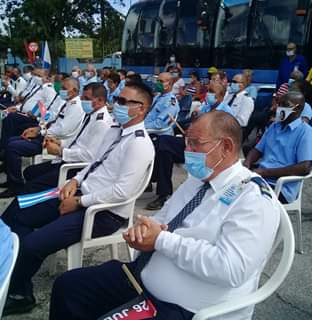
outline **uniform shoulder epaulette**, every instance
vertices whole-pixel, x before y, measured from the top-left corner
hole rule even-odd
[[[111,128],[120,128],[120,125],[116,124],[112,125],[111,124]]]
[[[138,137],[145,137],[145,135],[144,130],[136,130],[135,132],[135,136]]]
[[[52,84],[48,84],[47,87],[52,87]]]
[[[176,105],[176,103],[177,101],[175,96],[172,96],[171,99],[171,103],[172,105]]]
[[[104,118],[104,113],[98,113],[96,119],[97,120],[103,120]]]
[[[64,119],[65,116],[62,112],[60,115],[59,113],[59,118]]]
[[[77,101],[75,100],[71,100],[73,101],[70,101],[71,106],[72,105],[77,104]]]
[[[259,187],[261,194],[269,197],[272,198],[272,196],[270,188],[269,188],[267,183],[263,178],[259,177],[252,177],[250,180],[250,181],[255,183]]]

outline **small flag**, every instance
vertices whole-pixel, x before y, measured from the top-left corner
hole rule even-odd
[[[41,192],[32,194],[24,195],[17,196],[17,198],[19,205],[21,209],[33,206],[39,203],[41,203],[51,199],[58,198],[60,192],[59,188],[54,188]]]
[[[51,67],[51,57],[48,45],[48,43],[49,42],[45,41],[43,52],[42,60],[43,64],[43,68],[46,69],[50,69]]]
[[[47,110],[43,102],[41,101],[39,101],[32,109],[31,114],[37,118],[40,117],[42,121],[44,121],[46,117],[47,113]]]
[[[128,320],[137,320],[150,319],[155,317],[157,313],[156,309],[150,300],[148,299],[143,294],[138,296],[134,299],[123,305],[98,318],[98,320],[113,320],[117,319]]]

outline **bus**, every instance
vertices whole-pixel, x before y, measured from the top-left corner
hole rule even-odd
[[[155,74],[162,70],[171,54],[175,54],[177,60],[184,67],[184,75],[195,68],[203,75],[207,75],[207,67],[214,66],[227,71],[229,77],[240,70],[246,68],[254,69],[254,82],[271,84],[275,84],[279,63],[285,54],[287,43],[292,42],[297,43],[298,51],[311,61],[311,38],[312,0],[176,0],[142,0],[133,5],[130,9],[126,18],[122,40],[122,48],[123,66],[143,74]]]

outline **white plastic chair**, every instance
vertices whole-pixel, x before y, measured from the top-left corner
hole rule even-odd
[[[13,256],[11,265],[8,273],[1,288],[0,289],[0,319],[2,318],[2,314],[3,310],[6,300],[10,282],[11,276],[13,272],[14,267],[17,259],[19,248],[19,240],[18,236],[14,233],[12,233],[13,243]]]
[[[153,166],[154,162],[152,161],[149,165],[148,169],[142,182],[133,196],[127,200],[119,203],[110,203],[94,205],[88,208],[85,213],[82,232],[81,241],[67,248],[67,254],[68,270],[76,268],[82,267],[83,253],[84,249],[99,246],[104,246],[111,245],[112,259],[118,259],[118,244],[125,242],[122,236],[122,232],[123,232],[133,225],[134,210],[130,213],[128,225],[119,229],[118,231],[111,235],[97,238],[92,238],[92,233],[95,216],[99,212],[106,210],[112,209],[112,208],[128,204],[139,198],[146,188],[150,180],[153,170]],[[59,178],[59,186],[63,185],[66,179],[67,172],[71,169],[80,168],[87,165],[86,163],[78,163],[74,164],[66,164],[62,166]],[[128,248],[131,261],[133,258],[133,251],[129,246]],[[55,267],[50,265],[50,273],[52,273]],[[53,259],[53,264],[55,263],[55,259]]]
[[[296,200],[289,204],[285,204],[283,205],[287,212],[291,212],[292,211],[296,212],[296,222],[297,250],[301,255],[303,252],[302,227],[302,215],[301,211],[302,203],[302,190],[304,182],[304,180],[308,179],[312,177],[312,171],[311,173],[305,176],[289,176],[278,178],[274,191],[278,198],[280,194],[283,186],[285,183],[294,182],[299,182],[300,184],[299,192]]]
[[[259,303],[263,301],[274,293],[280,286],[286,277],[292,265],[294,257],[295,245],[294,235],[292,225],[288,215],[284,207],[280,205],[281,210],[280,223],[278,232],[269,256],[270,257],[281,242],[283,242],[283,250],[281,259],[276,269],[272,275],[263,286],[259,288],[254,292],[245,296],[239,296],[230,300],[201,310],[193,318],[193,320],[204,320],[227,314]]]

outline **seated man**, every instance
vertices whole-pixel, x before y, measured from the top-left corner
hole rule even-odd
[[[241,127],[234,117],[221,111],[215,111],[202,116],[190,126],[187,137],[187,145],[185,153],[186,167],[191,176],[179,188],[161,211],[152,218],[139,216],[135,225],[123,235],[125,239],[131,247],[141,251],[140,257],[127,265],[145,290],[145,294],[150,298],[157,310],[156,320],[190,320],[200,309],[252,293],[257,288],[260,276],[275,238],[280,218],[280,209],[276,197],[258,186],[264,181],[242,166],[239,160],[241,145]],[[100,266],[72,270],[59,277],[53,286],[50,308],[50,320],[64,319],[69,320],[92,320],[135,298],[138,294],[129,284],[119,261],[110,261]],[[222,319],[251,319],[253,308],[249,307],[222,317]],[[233,196],[228,196],[229,190],[233,190]]]
[[[12,235],[9,227],[5,225],[1,219],[0,217],[0,287],[1,289],[5,279],[8,274],[12,262],[13,254],[13,244]]]
[[[121,91],[119,87],[120,82],[120,78],[119,74],[115,73],[111,73],[111,74],[108,80],[108,84],[109,90],[107,98],[108,104],[112,106],[115,101],[115,98],[118,97]]]
[[[224,98],[224,102],[228,104],[231,108],[234,116],[238,121],[243,128],[247,126],[252,113],[254,109],[254,102],[252,98],[248,96],[248,94],[245,89],[246,89],[246,82],[242,74],[238,74],[234,76],[234,77],[230,85],[229,90]]]
[[[34,127],[26,129],[21,136],[10,138],[5,151],[5,166],[7,177],[8,189],[0,193],[0,198],[6,198],[14,196],[23,191],[24,181],[21,168],[22,164],[22,157],[30,157],[42,153],[42,148],[51,137],[54,137],[65,140],[70,143],[78,132],[82,123],[84,117],[84,113],[81,105],[81,101],[78,95],[79,91],[79,85],[77,80],[68,78],[63,81],[63,88],[68,96],[67,101],[62,106],[55,117],[55,119],[47,124],[47,135],[44,139],[40,132],[40,127]]]
[[[4,314],[20,313],[31,310],[35,305],[31,279],[36,273],[47,256],[80,241],[83,222],[86,209],[92,205],[104,203],[120,203],[132,197],[145,176],[148,168],[154,157],[153,145],[144,127],[144,118],[153,98],[149,89],[144,85],[134,84],[124,88],[119,98],[123,105],[115,104],[114,109],[115,116],[119,121],[123,109],[126,105],[128,113],[128,122],[124,122],[122,128],[116,127],[109,130],[106,134],[106,139],[94,162],[80,172],[61,190],[60,199],[55,199],[24,209],[20,209],[15,199],[3,214],[3,219],[19,237],[21,241],[21,249],[12,278]],[[134,207],[134,202],[98,213],[95,218],[93,237],[108,235],[116,231],[125,223]]]
[[[174,94],[172,94],[173,79],[171,73],[166,72],[159,74],[156,86],[156,90],[159,94],[154,97],[153,103],[150,111],[147,115],[145,122],[146,129],[167,129],[161,134],[173,135],[173,130],[170,126],[171,121],[170,117],[171,115],[174,119],[178,113],[180,109],[179,104]]]
[[[27,82],[21,75],[21,71],[18,67],[14,67],[12,71],[11,77],[11,81],[3,81],[2,83],[5,87],[7,91],[11,94],[13,103],[16,102],[16,98],[25,90],[27,86]]]
[[[73,141],[68,146],[64,145],[66,141],[54,139],[48,141],[46,147],[49,154],[60,156],[62,161],[45,162],[25,168],[24,175],[27,182],[23,191],[29,193],[42,191],[57,186],[60,168],[64,163],[81,162],[91,162],[95,157],[100,147],[105,139],[108,131],[114,123],[107,109],[106,102],[106,89],[101,83],[90,83],[84,87],[82,99],[82,107],[86,114],[82,127]],[[71,178],[73,173],[70,172]]]
[[[37,119],[31,115],[31,111],[39,101],[42,101],[45,106],[48,107],[55,102],[56,93],[54,89],[47,71],[37,68],[33,70],[32,86],[20,104],[7,108],[8,116],[4,119],[1,131],[1,136],[0,145],[1,149],[6,149],[9,138],[22,134],[25,129],[38,125]]]
[[[280,104],[276,112],[276,120],[266,131],[258,144],[249,153],[244,163],[246,167],[251,168],[267,180],[270,185],[274,187],[277,179],[281,177],[295,175],[299,176],[308,174],[311,170],[312,152],[312,128],[300,118],[305,102],[303,94],[299,92],[293,91],[281,97]],[[294,201],[298,194],[298,183],[288,183],[283,186],[280,198],[281,203],[290,203]]]
[[[167,199],[169,198],[173,191],[172,180],[172,174],[174,163],[184,163],[185,137],[178,137],[165,135],[159,137],[158,142],[156,145],[156,152],[152,182],[156,182],[157,186],[156,190],[157,198],[149,203],[147,205],[146,210],[157,210],[161,209]],[[227,113],[232,114],[232,109],[222,102],[225,94],[225,87],[219,83],[211,83],[209,87],[209,92],[207,98],[200,111],[206,113],[215,110],[229,112]]]

